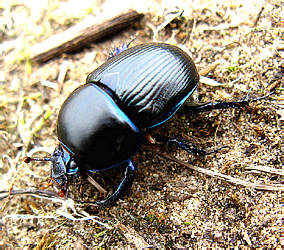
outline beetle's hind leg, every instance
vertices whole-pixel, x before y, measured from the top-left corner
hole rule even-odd
[[[125,175],[123,179],[119,185],[116,191],[111,195],[104,200],[94,202],[100,207],[104,207],[109,206],[113,204],[126,195],[127,195],[131,188],[135,177],[136,168],[133,163],[130,160],[124,164],[126,165]]]
[[[237,108],[247,108],[249,104],[250,103],[258,101],[266,98],[272,94],[273,94],[273,92],[258,98],[250,99],[248,98],[244,100],[233,101],[229,102],[223,102],[209,103],[197,105],[190,105],[184,104],[177,112],[177,113],[185,115],[195,114],[203,112],[210,111],[218,109]]]
[[[182,149],[193,154],[198,157],[202,158],[206,155],[217,152],[218,151],[221,149],[228,147],[229,146],[223,146],[214,150],[209,151],[195,147],[195,146],[185,142],[183,139],[176,138],[172,138],[161,135],[156,135],[152,136],[148,135],[151,137],[150,141],[148,137],[148,139],[151,143],[156,144],[164,145],[169,146],[174,146]]]

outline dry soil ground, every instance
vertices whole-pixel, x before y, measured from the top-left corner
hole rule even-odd
[[[188,50],[200,71],[218,62],[218,66],[206,75],[218,81],[221,85],[200,83],[194,99],[199,102],[227,101],[245,99],[248,94],[252,98],[262,96],[272,91],[276,92],[265,99],[251,104],[244,110],[235,109],[213,111],[189,116],[175,116],[166,123],[150,132],[173,136],[180,136],[200,148],[213,149],[225,145],[229,147],[201,159],[175,148],[154,148],[147,145],[140,150],[134,158],[138,171],[130,195],[111,207],[97,211],[91,204],[98,196],[97,190],[83,178],[79,179],[70,187],[69,200],[49,199],[41,194],[37,195],[25,194],[11,195],[1,200],[2,247],[99,247],[121,246],[192,247],[230,247],[234,246],[265,247],[281,247],[281,193],[283,189],[280,178],[283,174],[281,159],[281,63],[283,48],[280,39],[281,14],[282,6],[276,2],[264,3],[224,1],[213,4],[207,1],[195,1],[193,5],[186,3],[183,15],[175,19],[158,33],[157,40],[182,46]],[[70,8],[65,1],[3,1],[1,8],[1,62],[3,66],[0,72],[1,90],[0,116],[1,122],[1,190],[6,191],[25,190],[29,188],[54,191],[48,184],[51,166],[47,163],[22,164],[21,158],[34,148],[39,156],[49,155],[57,143],[55,128],[59,108],[70,92],[85,81],[87,75],[106,60],[109,51],[136,38],[131,45],[153,41],[153,30],[164,21],[163,10],[167,5],[159,5],[154,1],[144,13],[144,17],[139,23],[131,24],[128,28],[70,54],[65,54],[41,64],[32,64],[29,59],[30,46],[66,29],[82,20],[87,13],[96,15],[103,9],[101,2],[77,6]],[[162,156],[161,152],[200,168],[235,178],[232,182],[200,173]],[[107,190],[112,191],[116,171],[112,170],[105,175],[94,176]],[[58,79],[61,66],[67,60],[68,70],[62,85]],[[52,82],[54,88],[43,86],[44,80]],[[247,181],[242,185],[234,184],[239,180]],[[40,7],[34,2],[42,2]]]

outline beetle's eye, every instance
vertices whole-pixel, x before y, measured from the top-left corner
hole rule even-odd
[[[72,174],[70,175],[77,173],[78,169],[78,167],[75,161],[73,160],[71,160],[69,164],[68,173],[68,174]]]

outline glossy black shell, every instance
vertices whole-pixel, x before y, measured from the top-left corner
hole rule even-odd
[[[109,87],[122,102],[125,106],[124,111],[138,128],[148,128],[160,124],[169,118],[193,92],[197,86],[199,79],[198,73],[194,63],[188,54],[179,48],[168,44],[160,43],[149,43],[147,44],[139,45],[126,50],[111,58],[91,73],[87,79],[87,83],[101,83]]]
[[[92,84],[87,84],[81,86],[71,93],[62,106],[58,117],[57,126],[57,132],[58,138],[62,145],[78,160],[88,166],[89,170],[103,170],[121,163],[129,159],[136,153],[140,146],[141,142],[141,137],[140,132],[127,116],[123,113],[112,98],[96,85]]]
[[[59,141],[78,161],[83,163],[92,171],[103,170],[122,163],[132,158],[140,147],[141,143],[140,129],[156,126],[169,118],[193,92],[197,86],[199,78],[195,65],[187,53],[174,46],[162,43],[148,43],[150,44],[139,45],[126,50],[111,58],[95,70],[88,76],[86,84],[81,86],[71,93],[62,106],[57,120],[57,133]]]

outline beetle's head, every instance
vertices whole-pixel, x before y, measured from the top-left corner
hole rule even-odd
[[[75,160],[67,150],[61,145],[57,146],[52,154],[50,160],[52,164],[51,173],[51,179],[55,185],[58,189],[58,193],[60,197],[62,197],[66,196],[68,189],[68,185],[69,181],[75,177],[78,173],[78,166]]]
[[[69,150],[65,149],[62,145],[58,145],[60,146],[56,147],[50,158],[35,158],[27,157],[23,158],[24,162],[28,163],[31,161],[51,161],[52,165],[51,172],[51,177],[50,177],[52,181],[55,185],[58,190],[58,195],[61,197],[65,197],[67,194],[68,188],[68,184],[72,179],[77,177],[79,175],[78,170],[78,165],[75,160],[68,151]]]

